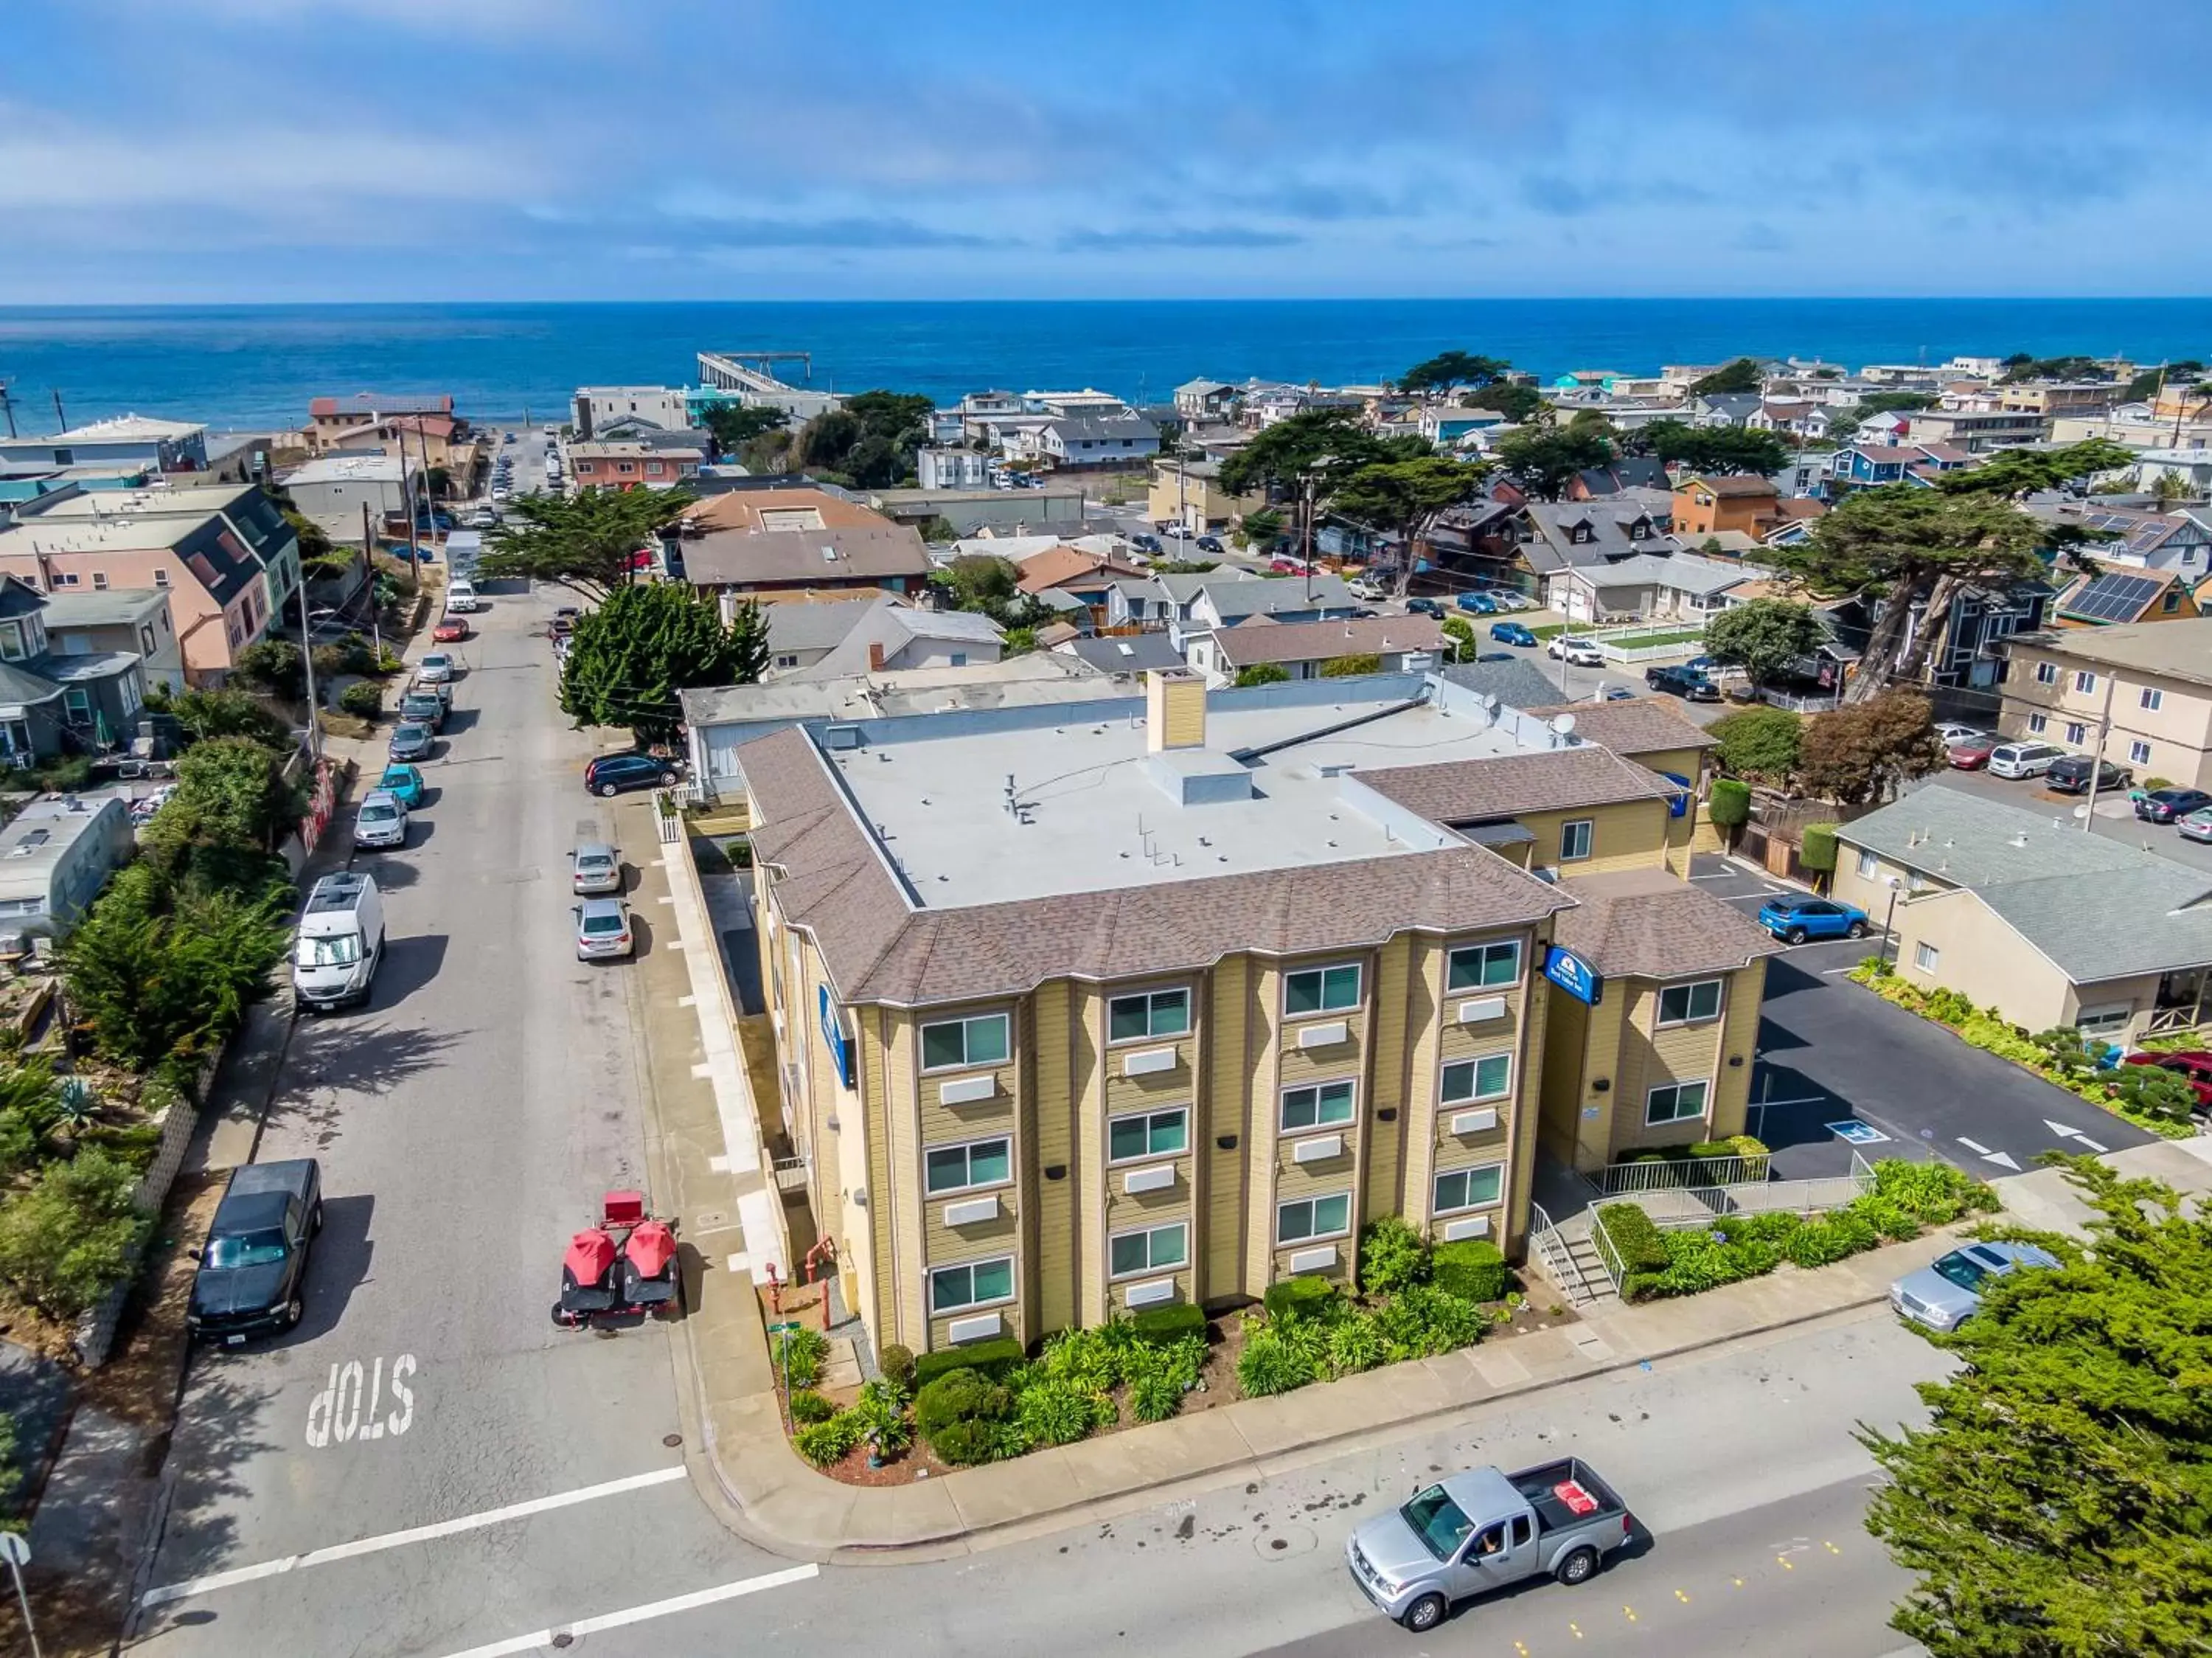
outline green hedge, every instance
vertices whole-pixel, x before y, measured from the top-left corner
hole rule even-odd
[[[1129,1318],[1133,1334],[1141,1341],[1153,1345],[1168,1346],[1193,1335],[1203,1338],[1207,1321],[1204,1312],[1193,1303],[1174,1303],[1144,1308]]]
[[[1748,785],[1736,779],[1721,778],[1714,781],[1711,788],[1707,805],[1707,819],[1719,828],[1735,828],[1747,822],[1750,815],[1751,795]]]
[[[920,1355],[915,1361],[915,1386],[920,1389],[942,1375],[961,1369],[972,1369],[994,1381],[1023,1362],[1025,1356],[1022,1344],[1012,1338],[1004,1337]]]
[[[1503,1253],[1487,1240],[1475,1239],[1437,1245],[1431,1254],[1431,1282],[1439,1289],[1480,1303],[1503,1300],[1510,1282]]]
[[[1665,1237],[1646,1211],[1635,1204],[1618,1203],[1601,1206],[1596,1211],[1595,1225],[1602,1229],[1619,1258],[1624,1271],[1632,1277],[1640,1273],[1653,1273],[1664,1271],[1669,1262]]]
[[[1302,1276],[1283,1280],[1268,1286],[1263,1295],[1263,1305],[1270,1317],[1279,1318],[1288,1313],[1307,1317],[1321,1317],[1339,1295],[1337,1285],[1329,1278],[1316,1276]]]
[[[1837,824],[1831,822],[1816,822],[1806,825],[1801,833],[1800,861],[1804,869],[1816,874],[1832,874],[1837,867]]]

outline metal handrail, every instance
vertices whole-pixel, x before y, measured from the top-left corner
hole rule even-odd
[[[1771,1153],[1711,1158],[1675,1159],[1614,1163],[1583,1178],[1592,1179],[1601,1195],[1608,1197],[1643,1192],[1685,1190],[1758,1184],[1767,1181],[1771,1168]]]
[[[1626,1268],[1601,1221],[1599,1210],[1594,1207],[1591,1211],[1590,1235],[1594,1249],[1614,1292],[1621,1294],[1626,1276]]]
[[[1559,1234],[1558,1228],[1541,1205],[1532,1201],[1530,1239],[1545,1268],[1568,1291],[1571,1301],[1577,1304],[1595,1297],[1572,1253]]]

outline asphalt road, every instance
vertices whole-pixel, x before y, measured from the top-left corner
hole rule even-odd
[[[1791,1178],[1843,1173],[1851,1148],[1826,1125],[1853,1119],[1882,1137],[1860,1145],[1864,1156],[1931,1154],[1988,1179],[2029,1168],[2044,1151],[2100,1152],[2148,1143],[2154,1137],[2002,1059],[1969,1046],[1946,1030],[1880,999],[1844,976],[1860,960],[1882,948],[1879,915],[1868,939],[1810,942],[1788,949],[1770,962],[1752,1095],[1756,1119],[1751,1130],[1777,1151],[1777,1173]],[[1797,890],[1725,858],[1702,856],[1692,862],[1692,879],[1748,916],[1770,895]]]

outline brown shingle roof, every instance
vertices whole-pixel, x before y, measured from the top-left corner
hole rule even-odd
[[[1772,497],[1779,494],[1777,487],[1766,478],[1744,475],[1719,476],[1698,473],[1683,479],[1674,486],[1676,494],[1697,485],[1718,497]]]
[[[1237,667],[1330,660],[1344,656],[1439,650],[1444,639],[1440,624],[1427,616],[1412,615],[1264,625],[1261,618],[1216,633],[1216,647],[1231,665]]]
[[[1142,579],[1146,572],[1063,544],[1043,551],[1019,562],[1018,585],[1022,592],[1034,594],[1073,583],[1120,577]]]
[[[763,515],[810,510],[818,514],[823,527],[842,528],[880,527],[891,521],[865,505],[817,489],[796,488],[727,492],[702,499],[686,510],[686,518],[704,530],[738,530],[759,533],[768,527]]]
[[[1561,883],[1579,903],[1557,917],[1553,937],[1607,976],[1673,978],[1735,968],[1781,951],[1782,947],[1758,926],[1717,897],[1661,869],[1634,869],[1574,877]]]
[[[1575,716],[1577,734],[1589,742],[1626,756],[1687,748],[1705,749],[1717,747],[1717,740],[1680,712],[1673,698],[1639,697],[1607,703],[1552,704],[1522,710],[1534,716],[1547,718],[1566,712]]]
[[[1446,825],[1516,816],[1526,813],[1671,798],[1677,790],[1661,777],[1599,746],[1583,746],[1540,753],[1462,760],[1428,765],[1358,771],[1358,780],[1431,821]]]
[[[1572,899],[1483,848],[1469,847],[1359,861],[1322,869],[1302,868],[945,910],[916,909],[878,856],[805,732],[792,728],[743,745],[739,759],[757,808],[752,838],[757,857],[781,872],[775,891],[785,919],[812,932],[844,1000],[908,1005],[945,1003],[1023,993],[1056,976],[1108,981],[1209,966],[1233,951],[1292,955],[1370,947],[1407,930],[1455,933],[1525,925],[1556,913]]]

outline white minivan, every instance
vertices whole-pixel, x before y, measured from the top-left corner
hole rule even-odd
[[[445,607],[449,613],[471,613],[479,610],[479,600],[471,582],[465,579],[457,578],[449,582]]]
[[[2069,752],[2051,744],[2037,741],[2020,741],[2001,744],[1991,751],[1986,769],[1991,775],[2009,779],[2021,779],[2045,774],[2052,764]]]
[[[301,1005],[318,1009],[367,1001],[385,953],[385,929],[379,889],[374,878],[362,872],[343,871],[322,877],[315,883],[299,921],[291,977],[296,999]]]

